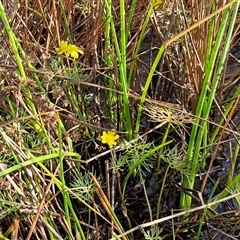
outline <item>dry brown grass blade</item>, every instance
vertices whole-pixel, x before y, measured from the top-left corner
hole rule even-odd
[[[110,212],[111,206],[111,205],[105,194],[102,189],[99,183],[95,177],[91,172],[90,175],[97,189],[97,192],[99,199],[101,202],[104,208],[114,224],[114,228],[120,233],[122,234],[123,233],[121,229],[115,219],[112,215],[111,210]],[[124,237],[122,238],[126,240],[126,238]]]
[[[26,240],[30,240],[34,231],[35,231],[35,227],[39,219],[39,217],[44,207],[44,206],[46,199],[47,196],[51,186],[52,186],[53,182],[53,178],[52,178],[46,188],[44,192],[43,196],[41,200],[36,214],[35,215],[35,216],[30,229],[26,238]],[[59,168],[57,167],[55,171],[55,175],[54,173],[55,176]]]
[[[11,240],[18,240],[18,238],[19,224],[20,220],[16,219],[14,221],[14,229],[11,236]]]

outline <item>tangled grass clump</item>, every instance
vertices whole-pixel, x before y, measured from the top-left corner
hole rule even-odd
[[[1,30],[0,47],[0,226],[0,239],[189,239],[237,239],[239,234],[238,221],[240,175],[238,166],[239,158],[239,97],[240,93],[239,76],[239,1],[202,1],[198,3],[186,0],[178,1],[86,1],[66,0],[34,1],[0,1]]]

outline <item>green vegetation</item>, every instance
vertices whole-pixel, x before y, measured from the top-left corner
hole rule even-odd
[[[239,98],[240,94],[239,73],[239,1],[202,1],[192,6],[192,1],[139,1],[135,0],[71,1],[64,0],[36,1],[11,0],[0,2],[0,155],[0,239],[122,239],[126,240],[135,239],[238,239],[239,231],[238,222],[240,198],[239,144],[240,134]]]

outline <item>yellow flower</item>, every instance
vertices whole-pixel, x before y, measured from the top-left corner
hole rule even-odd
[[[64,52],[67,57],[70,55],[73,58],[78,58],[80,52],[80,54],[83,54],[84,53],[80,48],[73,44],[68,44],[67,41],[61,41],[60,44],[59,48],[56,48],[56,52],[61,55],[62,55]]]
[[[113,131],[107,131],[109,132],[103,131],[101,138],[101,141],[104,145],[106,142],[109,146],[109,148],[111,148],[116,145],[116,140],[120,139],[119,138],[119,135],[117,134]]]
[[[166,9],[166,5],[165,0],[155,0],[154,7],[153,6],[154,10],[165,10]]]
[[[67,49],[66,56],[68,57],[69,55],[74,58],[76,58],[74,59],[78,58],[79,53],[82,54],[83,54],[83,52],[80,48],[75,45],[71,44],[69,44]]]
[[[60,43],[60,44],[59,48],[56,48],[57,53],[61,55],[62,54],[68,51],[68,45],[67,41],[63,41],[63,39]]]

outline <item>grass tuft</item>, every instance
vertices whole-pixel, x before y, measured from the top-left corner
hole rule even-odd
[[[143,1],[129,0],[93,1],[59,0],[41,1],[5,0],[0,2],[0,220],[0,239],[164,239],[238,239],[239,233],[239,141],[240,137],[239,104],[240,87],[239,82],[239,1],[161,1],[153,0]]]

